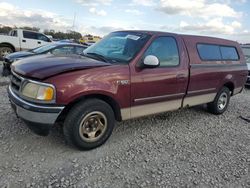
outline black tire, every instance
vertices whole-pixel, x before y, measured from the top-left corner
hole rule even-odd
[[[217,94],[213,102],[207,104],[208,111],[213,114],[218,115],[222,114],[223,113],[226,111],[229,104],[230,98],[230,91],[227,87],[223,87]],[[225,100],[225,104],[222,103],[220,99],[222,99],[222,97],[224,102]]]
[[[112,133],[115,121],[114,113],[110,105],[103,101],[98,99],[88,99],[85,101],[83,101],[79,103],[72,107],[67,116],[64,123],[63,130],[65,137],[66,141],[70,144],[74,145],[75,146],[81,150],[88,150],[96,148],[105,143]],[[83,139],[83,134],[80,133],[83,128],[80,129],[82,121],[92,113],[96,112],[100,113],[105,116],[106,123],[105,130],[99,136],[98,140],[92,141],[86,141],[87,138]],[[93,121],[92,124],[94,124]]]
[[[0,60],[3,60],[4,56],[7,54],[13,53],[14,52],[12,48],[8,46],[0,46]]]

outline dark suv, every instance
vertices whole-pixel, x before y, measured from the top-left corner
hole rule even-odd
[[[78,55],[83,53],[83,49],[84,50],[88,47],[79,44],[69,43],[51,43],[46,45],[45,45],[37,48],[25,51],[17,52],[12,53],[7,55],[4,57],[3,68],[3,76],[6,76],[10,74],[10,67],[13,62],[29,57],[34,56],[45,54],[64,55],[74,55],[74,54]]]

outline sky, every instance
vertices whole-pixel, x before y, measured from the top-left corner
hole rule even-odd
[[[83,34],[90,34],[103,36],[113,31],[126,29],[139,30],[153,30],[189,34],[212,36],[225,38],[235,40],[242,43],[250,43],[250,17],[249,13],[250,7],[250,0],[126,0],[49,0],[0,0],[0,24],[12,26],[25,26],[38,27],[42,30],[47,29],[53,29],[59,31],[75,30]]]

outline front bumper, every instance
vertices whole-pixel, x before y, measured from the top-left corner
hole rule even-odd
[[[12,62],[10,62],[10,60],[6,58],[3,58],[3,64],[4,68],[8,69],[10,72],[10,67]]]
[[[39,128],[41,130],[49,131],[50,127],[55,123],[58,117],[64,108],[64,106],[53,106],[39,105],[28,102],[22,99],[12,91],[11,87],[9,85],[8,90],[8,94],[11,104],[11,105],[18,117],[19,117],[25,121],[31,129],[34,128],[33,130],[37,133],[39,134]]]

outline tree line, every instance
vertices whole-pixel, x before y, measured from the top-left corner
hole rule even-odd
[[[55,39],[60,39],[58,40],[67,39],[71,39],[78,40],[82,37],[81,33],[74,31],[70,30],[66,32],[64,32],[52,30],[45,29],[43,33],[46,35],[50,35]],[[3,26],[1,27],[0,28],[0,33],[4,34],[8,34],[12,29],[18,29],[16,28],[22,29],[35,31],[39,32],[40,30],[40,28],[36,27],[15,27]]]

